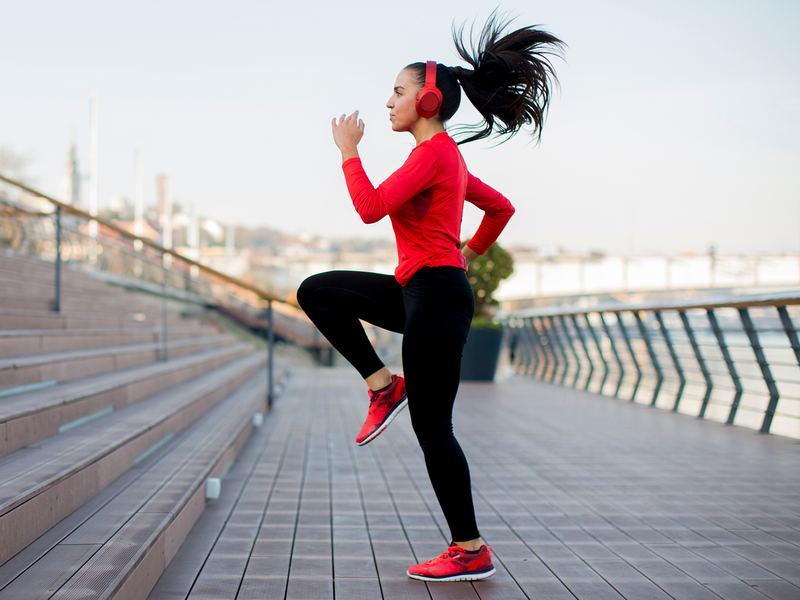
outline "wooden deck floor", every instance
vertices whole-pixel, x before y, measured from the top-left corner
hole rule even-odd
[[[439,555],[450,537],[430,484],[405,411],[374,443],[359,449],[353,441],[366,413],[365,390],[355,371],[338,369],[295,370],[288,387],[223,482],[222,497],[208,503],[206,511],[152,592],[150,599],[434,599],[692,599],[800,599],[800,443],[530,380],[514,379],[492,385],[463,384],[456,406],[455,431],[470,461],[478,520],[483,536],[493,548],[497,574],[483,582],[427,584],[406,578],[406,566]]]

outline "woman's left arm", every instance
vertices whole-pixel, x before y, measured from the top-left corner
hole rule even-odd
[[[461,255],[464,257],[467,268],[480,254],[471,248],[466,244],[465,244],[461,250]]]
[[[470,254],[465,253],[465,250],[470,250],[478,255],[484,254],[497,239],[516,210],[507,198],[469,173],[466,196],[466,200],[483,210],[485,214],[478,229],[461,252],[470,263]]]

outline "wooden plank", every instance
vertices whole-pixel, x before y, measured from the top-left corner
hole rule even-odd
[[[429,481],[407,414],[402,412],[389,429],[366,448],[355,447],[352,441],[364,418],[363,384],[350,369],[296,372],[287,397],[277,404],[272,414],[284,424],[285,455],[279,469],[275,457],[269,459],[276,487],[268,504],[255,494],[230,516],[231,539],[251,536],[253,527],[260,527],[246,570],[241,573],[241,598],[274,597],[337,597],[430,598],[661,598],[749,598],[761,588],[778,597],[793,597],[798,529],[793,528],[794,492],[800,485],[800,475],[794,470],[800,449],[777,438],[727,428],[598,396],[524,380],[462,386],[456,406],[455,429],[471,465],[479,527],[495,550],[496,576],[474,584],[426,584],[406,578],[407,566],[441,554],[450,536]],[[260,494],[266,497],[268,486],[261,480]]]
[[[42,597],[48,597],[57,590],[98,551],[101,545],[59,545],[50,550],[47,555],[47,559],[24,572],[11,583],[0,591],[0,597],[18,600],[35,600]]]

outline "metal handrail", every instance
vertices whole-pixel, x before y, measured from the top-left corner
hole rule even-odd
[[[92,220],[132,241],[137,241],[163,254],[168,254],[191,266],[197,267],[202,271],[242,288],[255,293],[263,299],[297,306],[295,303],[240,280],[220,272],[180,254],[173,249],[168,249],[147,238],[137,236],[110,222],[57,200],[21,183],[8,178],[0,174],[0,180],[17,187],[29,193],[42,198],[67,213],[82,217],[87,220]]]
[[[781,422],[780,433],[800,438],[800,342],[790,309],[800,318],[800,290],[783,292],[629,304],[601,304],[590,307],[563,307],[521,310],[502,318],[509,336],[513,367],[517,373],[554,383],[593,391],[636,402],[644,389],[653,390],[645,403],[731,424],[755,426],[763,433],[771,432],[776,418]],[[760,424],[751,419],[754,412],[763,413]]]
[[[146,246],[161,255],[162,282],[161,291],[163,306],[163,328],[162,339],[164,346],[161,359],[167,360],[167,312],[166,307],[167,295],[167,277],[168,265],[174,259],[207,275],[254,294],[262,301],[266,301],[267,342],[268,363],[267,374],[268,379],[267,396],[268,406],[272,408],[274,396],[274,352],[275,340],[273,302],[296,306],[288,300],[216,270],[184,256],[172,249],[165,248],[149,239],[138,236],[110,222],[55,199],[24,184],[4,176],[0,173],[0,181],[4,182],[51,203],[55,208],[55,295],[54,308],[55,312],[61,312],[61,262],[62,232],[67,228],[62,223],[62,215],[71,214],[89,222],[93,221],[133,243],[138,242],[142,248]],[[52,214],[26,211],[15,206],[16,212],[32,217],[48,217]]]
[[[580,315],[594,313],[606,313],[665,310],[709,309],[728,307],[784,306],[800,304],[800,290],[751,295],[731,296],[714,296],[702,299],[688,300],[680,300],[631,304],[612,303],[600,304],[587,308],[565,307],[534,309],[524,309],[513,313],[517,317],[526,317],[530,316],[543,317]]]

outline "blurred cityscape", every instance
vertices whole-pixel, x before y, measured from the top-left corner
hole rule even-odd
[[[171,197],[169,176],[161,173],[150,185],[156,196],[155,203],[144,205],[146,181],[139,180],[134,200],[118,194],[98,209],[85,199],[92,179],[81,174],[74,144],[68,151],[58,199],[65,203],[90,212],[138,236],[149,239],[216,270],[292,300],[299,285],[309,275],[328,270],[361,270],[391,274],[398,263],[394,241],[387,239],[324,238],[306,233],[289,233],[266,227],[248,227],[231,223],[222,223],[199,214],[192,203]],[[564,248],[531,245],[507,246],[515,260],[515,274],[503,282],[495,295],[505,312],[540,306],[559,305],[590,305],[607,301],[640,302],[644,300],[693,297],[722,292],[737,294],[794,288],[800,283],[800,257],[796,255],[740,255],[720,254],[712,247],[702,254],[686,253],[679,255],[610,255],[602,252],[576,253]],[[5,201],[19,203],[43,212],[52,211],[50,203],[8,188],[0,188]],[[0,153],[0,170],[15,176],[23,162],[6,151]]]

